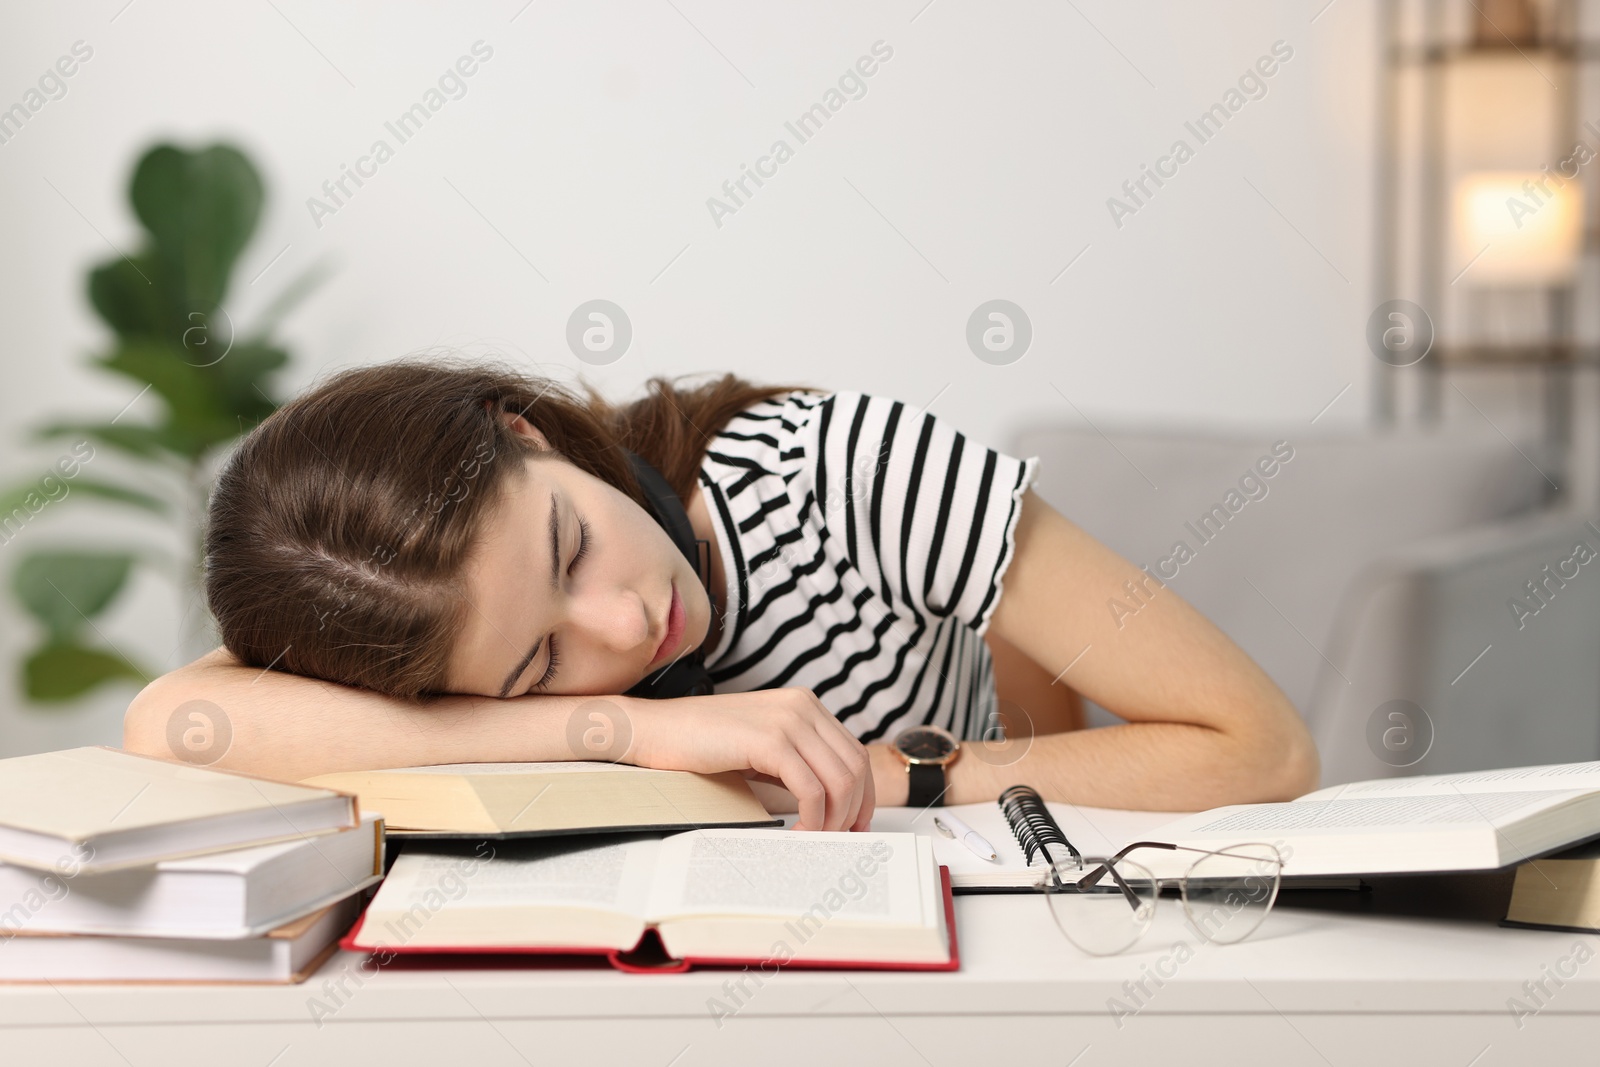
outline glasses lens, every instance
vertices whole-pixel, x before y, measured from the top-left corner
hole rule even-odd
[[[1079,871],[1076,862],[1059,865],[1056,872],[1066,885],[1059,888],[1053,879],[1046,879],[1046,898],[1056,925],[1075,946],[1092,955],[1111,955],[1122,951],[1135,942],[1150,926],[1158,896],[1158,887],[1150,871],[1129,860],[1119,860],[1092,885],[1074,884],[1084,872],[1092,872],[1109,861],[1103,857],[1088,857],[1083,860],[1083,871]]]
[[[1190,867],[1183,885],[1183,903],[1190,922],[1200,935],[1215,943],[1234,943],[1246,937],[1258,927],[1273,904],[1279,887],[1282,861],[1278,850],[1270,844],[1248,843],[1232,845],[1204,855]]]

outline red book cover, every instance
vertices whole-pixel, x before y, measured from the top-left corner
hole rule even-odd
[[[364,947],[355,944],[366,917],[366,909],[339,942],[341,949],[381,956],[408,956],[459,957],[463,964],[487,957],[530,956],[601,956],[616,969],[637,973],[676,973],[689,970],[691,966],[740,967],[769,964],[775,959],[756,957],[724,958],[691,957],[679,959],[668,956],[654,928],[648,928],[637,945],[627,951],[603,947],[477,946],[407,946]],[[778,967],[814,968],[852,970],[957,971],[960,965],[950,875],[947,867],[939,866],[941,889],[950,954],[949,960],[932,963],[836,960],[791,960],[779,963]]]

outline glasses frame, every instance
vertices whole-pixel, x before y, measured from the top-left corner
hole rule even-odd
[[[1054,895],[1080,892],[1083,887],[1095,887],[1108,873],[1131,907],[1137,912],[1143,901],[1117,870],[1117,863],[1136,850],[1146,848],[1199,853],[1197,857],[1178,878],[1150,877],[1155,893],[1150,915],[1128,944],[1112,953],[1090,953],[1100,955],[1109,955],[1125,951],[1139,941],[1152,926],[1155,901],[1159,901],[1163,887],[1176,886],[1188,925],[1202,938],[1209,942],[1213,940],[1195,916],[1189,900],[1189,874],[1209,856],[1224,856],[1274,864],[1271,889],[1256,925],[1234,942],[1214,942],[1220,944],[1238,943],[1250,937],[1270,913],[1282,884],[1283,859],[1281,851],[1271,843],[1247,841],[1234,843],[1215,849],[1202,849],[1165,842],[1142,841],[1129,844],[1110,857],[1073,855],[1079,870],[1089,862],[1098,865],[1086,875],[1072,883],[1062,882],[1057,873],[1057,863],[1052,863],[1049,874],[1041,886],[1055,926],[1074,946],[1079,944],[1063,926],[1050,898]],[[1265,848],[1278,858],[1274,861],[1251,855],[1241,855],[1231,851],[1244,847]]]

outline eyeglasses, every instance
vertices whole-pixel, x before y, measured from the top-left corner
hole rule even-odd
[[[1187,920],[1200,937],[1215,943],[1238,943],[1259,927],[1275,900],[1280,886],[1283,858],[1276,846],[1264,843],[1240,843],[1209,851],[1159,842],[1135,842],[1113,856],[1054,860],[1043,887],[1053,921],[1068,940],[1091,955],[1111,955],[1127,949],[1150,928],[1162,886],[1175,880],[1156,878],[1148,868],[1124,857],[1138,849],[1176,850],[1200,854],[1176,881]],[[1088,864],[1089,873],[1075,877]]]

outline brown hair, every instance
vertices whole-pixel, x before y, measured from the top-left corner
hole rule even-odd
[[[209,500],[203,540],[205,594],[225,646],[244,664],[317,677],[409,700],[444,691],[447,659],[468,607],[462,569],[508,482],[530,455],[570,463],[644,504],[624,452],[633,451],[659,470],[683,501],[690,499],[710,438],[741,410],[800,386],[757,386],[730,374],[681,390],[674,379],[651,378],[644,398],[616,408],[584,381],[585,399],[563,386],[493,362],[415,357],[343,371],[279,408],[244,439],[219,473]],[[545,435],[552,453],[510,430],[492,411],[520,413]]]

